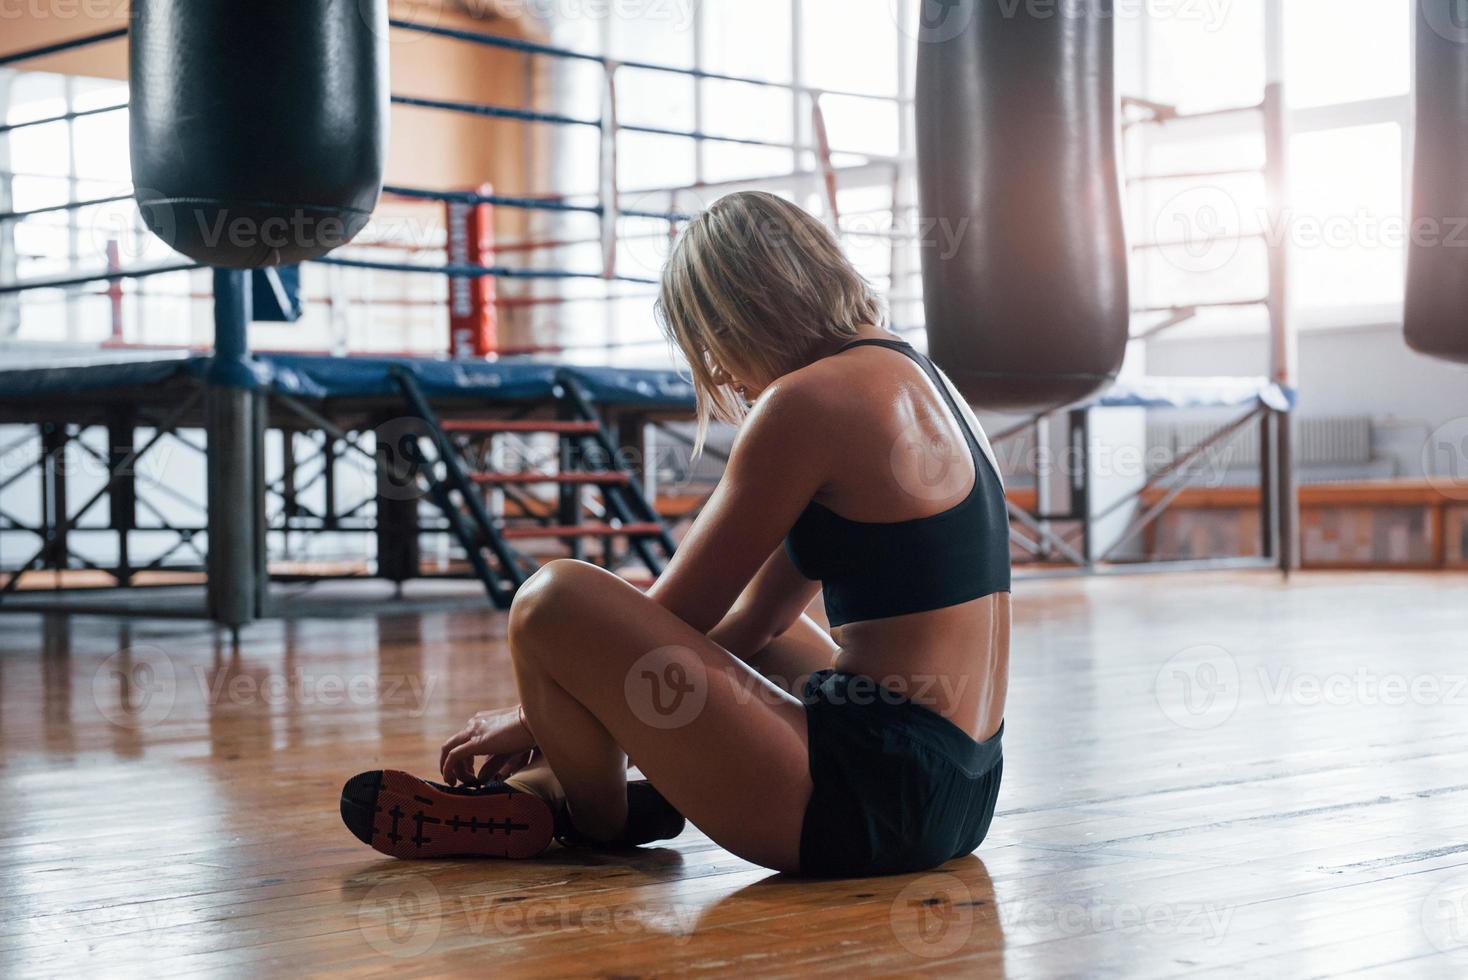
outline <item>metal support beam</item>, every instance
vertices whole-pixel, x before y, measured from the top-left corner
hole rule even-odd
[[[252,296],[247,272],[218,269],[214,271],[215,352],[208,375],[208,572],[207,605],[210,618],[236,632],[260,615],[265,585],[259,575],[258,553],[263,545],[257,535],[258,497],[262,486],[257,447],[257,396],[253,389],[247,331],[252,315]]]
[[[1069,494],[1071,513],[1080,519],[1082,529],[1081,554],[1088,569],[1094,566],[1095,558],[1094,523],[1091,514],[1091,470],[1090,411],[1086,408],[1072,409],[1068,414],[1069,460],[1071,465]]]
[[[137,496],[136,492],[135,455],[136,419],[132,409],[124,407],[115,409],[108,421],[108,467],[113,476],[109,492],[110,525],[117,533],[118,555],[116,577],[119,585],[130,585],[133,574],[130,552],[130,533],[136,526]]]
[[[327,530],[337,530],[340,525],[337,497],[337,471],[336,466],[339,457],[337,437],[327,432],[320,453],[323,465],[322,473],[324,502],[322,511],[323,527]]]
[[[252,434],[251,464],[253,468],[249,500],[253,502],[253,507],[245,512],[253,521],[252,533],[254,572],[255,614],[257,618],[271,615],[269,587],[268,556],[268,523],[265,487],[265,457],[266,435],[269,425],[269,398],[251,390]],[[250,286],[247,278],[246,289]]]
[[[1272,380],[1292,392],[1296,387],[1297,342],[1291,317],[1288,289],[1288,245],[1286,237],[1275,236],[1268,242],[1269,270],[1270,374]],[[1278,561],[1281,571],[1287,575],[1299,566],[1299,519],[1298,486],[1292,439],[1292,411],[1280,414],[1275,436],[1276,459],[1274,468],[1275,484],[1271,489],[1278,497],[1279,531]],[[1271,227],[1282,227],[1288,196],[1288,131],[1283,86],[1276,80],[1267,85],[1264,106],[1264,127],[1266,158],[1266,189]]]
[[[66,458],[69,438],[65,423],[47,422],[41,425],[43,464],[41,469],[44,539],[41,555],[41,568],[63,570],[68,567],[68,535],[70,523]]]
[[[298,501],[296,479],[295,430],[290,428],[283,428],[280,433],[282,474],[281,481],[282,516],[285,529],[281,535],[283,556],[289,559],[292,554],[291,525],[301,513]]]
[[[1279,548],[1279,535],[1275,472],[1277,467],[1275,437],[1275,432],[1281,413],[1270,411],[1262,415],[1260,421],[1260,467],[1259,476],[1260,496],[1260,555],[1266,559],[1276,562]]]
[[[390,580],[400,592],[404,583],[421,575],[421,550],[419,536],[419,500],[417,496],[382,492],[394,484],[388,474],[390,462],[387,453],[379,453],[377,461],[379,493],[376,498],[376,513],[375,530],[377,549],[377,576]],[[379,430],[393,419],[384,417],[379,420]]]

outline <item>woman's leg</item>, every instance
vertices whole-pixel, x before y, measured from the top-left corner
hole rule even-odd
[[[758,653],[746,661],[775,686],[800,698],[809,675],[830,667],[839,648],[821,625],[807,615],[802,617],[784,633],[778,636]],[[564,802],[564,791],[542,754],[534,764],[507,780],[518,788],[553,802]],[[629,760],[629,766],[635,764],[635,760]]]
[[[626,818],[626,760],[628,752],[668,800],[720,845],[752,862],[784,871],[798,870],[800,830],[811,791],[803,705],[620,578],[590,564],[565,560],[549,563],[522,588],[511,610],[509,640],[527,719],[565,795],[577,828],[589,836],[611,840],[622,831]]]

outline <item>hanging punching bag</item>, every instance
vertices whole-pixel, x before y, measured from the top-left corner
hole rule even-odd
[[[296,262],[317,257],[351,240],[366,224],[380,192],[386,152],[388,90],[386,0],[134,0],[130,37],[131,159],[137,201],[147,226],[178,252],[214,267],[245,268]]]
[[[980,0],[922,0],[916,95],[918,176],[922,218],[938,224],[921,251],[929,352],[975,406],[1003,411],[1034,411],[1074,403],[1111,382],[1123,361],[1129,328],[1127,260],[1117,156],[1117,105],[1114,84],[1112,0],[1031,5]]]
[[[1468,364],[1468,0],[1419,0],[1416,34],[1416,128],[1412,231],[1408,257],[1406,302],[1404,319],[1407,344],[1418,352]]]

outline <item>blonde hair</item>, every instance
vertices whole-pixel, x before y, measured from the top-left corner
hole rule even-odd
[[[726,195],[692,220],[679,238],[662,275],[656,313],[665,332],[688,360],[695,390],[698,425],[695,453],[701,451],[710,421],[739,422],[746,409],[736,393],[714,381],[714,368],[743,370],[767,382],[809,363],[820,349],[855,335],[865,325],[882,325],[885,312],[874,290],[845,257],[834,235],[823,223],[792,203],[770,193],[750,191]]]

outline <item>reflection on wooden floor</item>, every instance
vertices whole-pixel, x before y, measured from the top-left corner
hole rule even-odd
[[[785,879],[738,861],[692,830],[671,845],[622,857],[559,851],[531,863],[399,863],[379,858],[342,830],[335,805],[343,777],[366,767],[431,768],[440,740],[474,710],[513,701],[500,614],[463,612],[253,626],[236,652],[198,623],[14,614],[0,620],[0,975],[267,974],[333,971],[400,976],[462,971],[497,976],[927,972],[1023,976],[1321,975],[1350,972],[1397,976],[1468,976],[1468,577],[1447,575],[1306,575],[1287,585],[1268,573],[1026,582],[1017,597],[1014,676],[1006,739],[1006,783],[991,837],[976,854],[927,875],[822,884]]]

